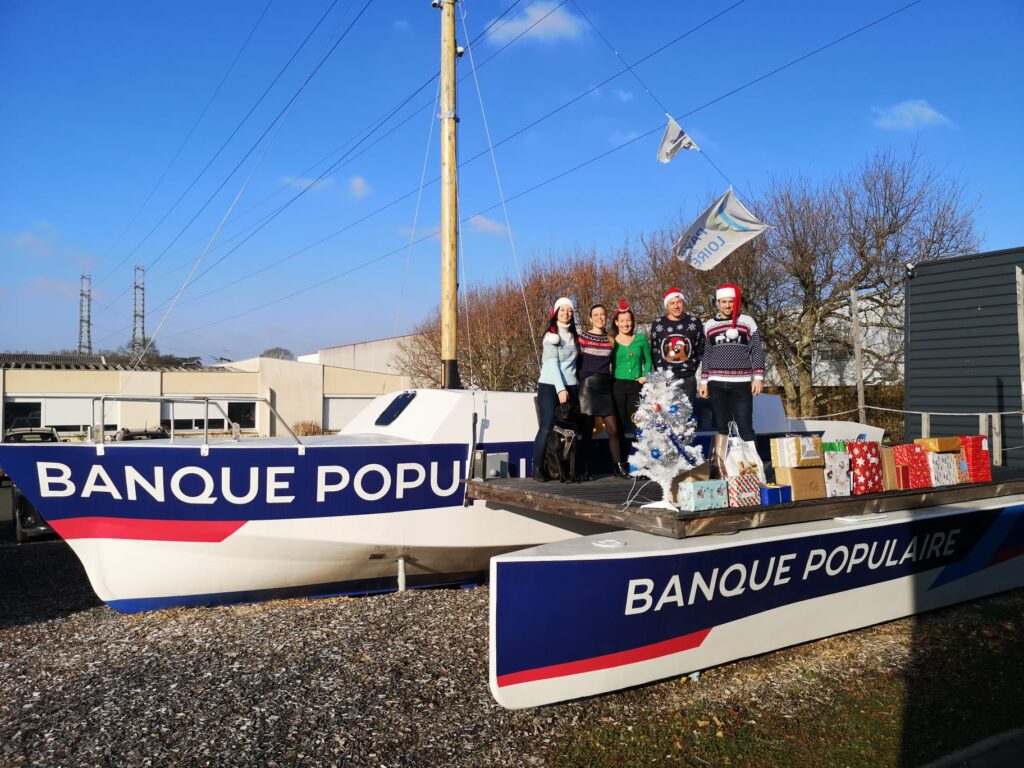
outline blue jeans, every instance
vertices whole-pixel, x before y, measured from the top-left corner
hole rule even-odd
[[[539,426],[534,442],[531,472],[541,470],[544,464],[547,441],[554,425],[555,411],[559,403],[558,392],[552,384],[538,383],[536,400]],[[570,399],[574,400],[578,399],[578,389],[577,385],[567,386]]]
[[[746,441],[752,441],[756,438],[752,423],[753,407],[753,397],[750,381],[729,382],[712,380],[708,382],[708,392],[714,418],[719,434],[728,434],[730,420],[736,422],[742,439]]]

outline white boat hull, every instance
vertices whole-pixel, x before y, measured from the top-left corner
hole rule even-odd
[[[1013,496],[919,510],[745,531],[733,535],[674,540],[633,532],[580,538],[495,557],[491,567],[490,686],[496,701],[508,708],[531,707],[603,693],[697,671],[726,662],[1019,587],[1024,585],[1024,496]]]

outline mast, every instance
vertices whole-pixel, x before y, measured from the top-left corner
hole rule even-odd
[[[457,247],[458,239],[456,138],[458,118],[456,114],[456,82],[455,71],[456,57],[461,53],[457,48],[455,38],[455,0],[433,0],[433,7],[441,7],[442,19],[440,104],[441,138],[441,221],[442,292],[441,315],[441,387],[448,389],[461,389],[457,359]]]

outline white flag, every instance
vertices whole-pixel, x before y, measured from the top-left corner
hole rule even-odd
[[[666,164],[682,149],[700,151],[695,142],[688,136],[671,115],[667,115],[669,121],[658,150],[658,160]]]
[[[735,249],[756,237],[769,227],[759,221],[754,216],[735,196],[731,188],[707,209],[674,244],[673,251],[677,258],[700,270],[710,270]]]

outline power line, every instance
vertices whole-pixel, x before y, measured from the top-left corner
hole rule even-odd
[[[893,17],[919,4],[925,0],[914,0],[907,4],[750,81],[685,113],[683,117],[691,116],[717,103],[797,64]],[[403,251],[407,248],[408,244],[368,260],[337,274],[288,294],[227,317],[207,322],[202,326],[179,333],[185,333],[229,321],[276,304],[327,284]],[[629,140],[544,180],[505,199],[505,203],[518,199],[599,161],[663,130],[664,126],[660,124]],[[502,203],[498,202],[460,220],[460,224],[500,207]],[[314,247],[335,235],[330,235],[302,250]],[[431,233],[415,241],[416,245],[430,238]],[[402,197],[414,194],[415,190]]]
[[[417,193],[418,188],[411,190],[372,212],[348,224],[313,243],[230,282],[187,300],[194,301],[235,285],[283,263],[360,224]],[[486,155],[491,151],[522,134],[615,79],[628,71],[626,67],[611,77],[587,90],[496,142],[489,149],[485,149],[459,163],[459,169]],[[740,1],[714,15],[643,57],[638,63],[645,61],[678,43],[696,31],[717,19],[745,1]],[[214,262],[195,279],[201,278],[233,253],[300,196],[301,192],[263,220],[251,234]],[[569,0],[564,0],[553,7],[477,67],[481,67],[531,30]],[[417,110],[369,146],[377,143],[417,114]],[[475,38],[473,42],[482,39],[493,26],[493,21],[486,30]],[[413,96],[436,78],[436,73],[431,79],[419,87]],[[440,176],[435,176],[426,186],[439,182]],[[317,182],[329,174],[330,170],[319,176]],[[169,298],[160,303],[157,308],[167,303]],[[460,81],[471,75],[467,73]]]
[[[158,179],[129,222],[100,259],[97,266],[114,250],[133,225],[152,198],[181,154],[217,97],[244,52],[247,48],[257,29],[268,12],[274,0],[269,0],[254,24],[245,40],[199,115]],[[102,278],[108,277],[129,258],[130,254],[109,273]]]

